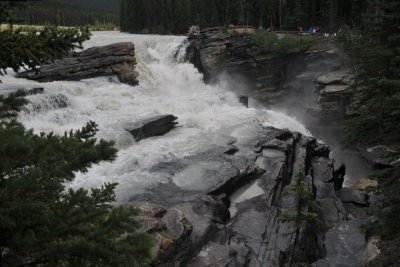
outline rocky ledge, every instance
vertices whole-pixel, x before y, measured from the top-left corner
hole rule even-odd
[[[149,172],[161,173],[167,182],[161,183],[142,194],[134,196],[130,199],[131,204],[139,208],[144,230],[152,234],[157,240],[153,250],[154,266],[297,266],[302,263],[310,264],[317,261],[328,263],[335,256],[327,255],[327,248],[336,244],[326,244],[325,234],[337,224],[346,220],[346,212],[335,190],[335,184],[342,179],[333,169],[333,160],[328,157],[330,149],[313,138],[304,136],[298,133],[267,127],[257,126],[253,136],[245,141],[233,141],[224,146],[212,145],[202,153],[159,163],[149,169]],[[295,218],[310,207],[300,205],[295,185],[299,174],[303,174],[304,182],[313,199],[321,208],[314,220],[305,221],[301,219],[283,220],[284,213]]]
[[[218,28],[210,28],[199,32],[198,34],[189,36],[190,45],[187,48],[187,59],[197,67],[204,75],[206,81],[210,82],[224,72],[235,76],[239,76],[244,83],[255,89],[260,95],[265,94],[272,96],[279,94],[283,81],[283,76],[285,75],[287,66],[290,62],[298,54],[293,54],[280,56],[270,54],[260,53],[260,49],[255,46],[251,41],[251,34],[247,33],[239,34],[229,34]]]
[[[138,78],[138,74],[135,68],[136,62],[134,45],[130,42],[122,42],[109,45],[89,48],[81,52],[75,52],[64,58],[43,66],[36,71],[27,71],[19,73],[16,77],[25,78],[42,82],[48,82],[60,80],[78,80],[103,76],[111,76],[116,75],[120,82],[132,85],[136,85],[139,83]]]

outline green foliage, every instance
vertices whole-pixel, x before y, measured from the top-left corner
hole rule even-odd
[[[262,30],[257,30],[252,36],[251,42],[258,47],[264,52],[273,52],[276,45],[279,41],[278,35],[275,33]]]
[[[111,203],[116,200],[114,191],[116,184],[107,183],[99,189],[92,189],[90,193],[82,189],[65,191],[65,183],[74,179],[74,171],[86,172],[90,166],[104,160],[109,161],[115,158],[116,151],[112,142],[101,140],[97,141],[94,137],[98,127],[94,122],[90,122],[80,130],[67,133],[60,137],[52,133],[35,135],[32,130],[27,130],[19,123],[12,118],[25,102],[22,98],[23,93],[19,92],[6,96],[1,96],[0,101],[1,114],[4,119],[0,121],[0,204],[0,232],[1,260],[2,266],[142,266],[149,262],[152,240],[148,235],[135,232],[140,225],[134,217],[138,212],[131,206],[112,207]]]
[[[274,0],[121,0],[120,23],[122,31],[140,33],[144,32],[161,34],[172,33],[185,34],[191,25],[198,25],[202,28],[233,25],[252,26],[256,29],[260,27],[287,30],[296,30],[300,27],[307,29],[311,26],[319,26],[325,31],[334,31],[343,25],[351,25],[358,20],[359,15],[365,8],[365,0],[343,1],[335,0],[329,1],[311,0],[307,1],[291,0],[282,1]]]
[[[49,26],[40,31],[31,31],[23,34],[20,29],[15,31],[11,30],[0,31],[0,74],[3,74],[6,68],[11,68],[16,71],[21,67],[35,68],[37,66],[52,61],[65,55],[75,48],[81,48],[82,42],[90,38],[90,33],[87,27],[79,29],[61,29],[53,26]]]
[[[384,201],[377,206],[371,207],[369,211],[373,216],[371,221],[362,227],[371,234],[380,235],[385,239],[392,239],[400,237],[400,226],[398,222],[400,221],[400,167],[396,167],[375,172],[373,176],[380,181],[379,182],[378,186],[368,189],[375,194],[384,196]]]
[[[119,0],[87,0],[83,1],[75,0],[42,0],[40,1],[29,1],[23,6],[26,8],[14,10],[13,14],[17,22],[21,24],[36,25],[42,25],[51,24],[63,26],[73,26],[94,25],[98,23],[107,23],[118,24],[119,20],[117,12]]]
[[[318,214],[321,210],[321,209],[314,197],[314,195],[306,181],[304,173],[300,172],[295,175],[295,183],[290,185],[291,187],[291,191],[295,194],[295,198],[296,208],[297,213],[293,214],[287,211],[284,211],[279,215],[278,220],[282,222],[294,222],[298,230],[303,231],[313,223],[319,223]]]
[[[344,132],[344,140],[346,145],[362,142],[372,144],[386,144],[399,152],[400,147],[400,36],[399,32],[400,24],[400,2],[395,0],[371,0],[363,22],[360,28],[350,31],[346,31],[339,37],[351,57],[351,65],[353,70],[354,78],[352,85],[359,99],[357,107],[360,115],[350,120]],[[370,211],[375,215],[376,220],[367,225],[366,229],[376,234],[380,234],[385,238],[399,237],[400,203],[400,165],[396,167],[378,172],[375,176],[379,177],[379,185],[374,191],[386,197],[382,207],[374,208]],[[399,158],[400,152],[393,156]]]
[[[342,38],[345,42],[345,47],[349,50],[351,57],[351,64],[353,69],[354,79],[353,87],[358,89],[357,93],[359,100],[357,107],[361,115],[350,121],[345,132],[345,140],[346,144],[351,144],[356,142],[381,143],[397,146],[400,144],[400,100],[400,35],[398,32],[400,25],[400,2],[392,0],[386,0],[384,1],[370,1],[370,10],[366,15],[366,19],[363,28],[357,32],[347,32]]]
[[[115,24],[111,23],[101,23],[97,22],[97,23],[92,25],[88,25],[90,31],[114,31],[118,28],[117,27]]]
[[[67,132],[61,136],[50,133],[35,134],[32,130],[28,130],[14,118],[27,101],[23,98],[26,93],[19,91],[6,95],[0,94],[0,262],[1,266],[143,266],[149,265],[152,239],[149,235],[136,232],[140,224],[135,218],[137,210],[130,206],[113,206],[116,197],[114,191],[117,184],[107,183],[100,188],[88,190],[81,188],[76,190],[66,189],[66,183],[73,181],[75,172],[85,172],[94,164],[115,159],[116,151],[113,141],[96,140],[97,124],[90,122],[80,130]],[[42,30],[25,33],[9,30],[0,32],[0,73],[10,66],[15,70],[22,66],[34,68],[38,65],[62,56],[83,43],[90,35],[88,30],[84,29],[80,32],[76,29],[58,29],[54,27],[48,27]],[[2,10],[0,15],[10,14]]]
[[[17,10],[21,10],[24,8],[25,4],[26,1],[22,0],[23,1],[4,1],[0,2],[0,24],[3,22],[5,22],[9,23],[14,21],[16,19],[11,15]]]
[[[262,30],[257,30],[252,36],[251,42],[255,45],[260,49],[262,53],[272,53],[282,55],[290,53],[302,52],[307,50],[317,42],[317,39],[311,36],[304,35],[294,36],[285,36],[280,39],[276,33]]]
[[[299,36],[286,36],[279,40],[279,41],[274,49],[274,52],[278,54],[283,54],[300,52],[308,50],[309,48],[317,42],[317,39],[311,36],[303,35]]]

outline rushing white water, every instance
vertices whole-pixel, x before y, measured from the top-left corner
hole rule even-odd
[[[117,159],[113,162],[104,162],[89,169],[88,173],[77,173],[75,181],[69,186],[75,187],[97,187],[106,182],[118,182],[117,194],[119,201],[124,201],[134,194],[144,192],[148,187],[168,180],[160,174],[151,173],[147,170],[158,162],[192,155],[204,150],[212,144],[225,144],[235,138],[239,141],[250,137],[256,124],[268,125],[298,131],[304,134],[309,134],[305,127],[294,119],[272,110],[260,110],[252,108],[246,108],[238,102],[237,96],[227,88],[226,82],[214,85],[203,84],[202,75],[193,66],[178,59],[184,57],[184,49],[180,49],[186,37],[147,35],[135,35],[112,32],[95,32],[90,40],[85,43],[85,48],[129,40],[135,44],[138,66],[140,86],[132,87],[105,77],[74,82],[60,81],[41,84],[23,79],[16,79],[12,73],[2,78],[3,84],[0,88],[13,87],[31,88],[36,87],[44,87],[46,93],[28,97],[30,102],[26,111],[21,113],[19,118],[27,128],[32,128],[37,132],[53,132],[61,134],[72,129],[78,129],[91,119],[99,125],[97,137],[115,141],[119,150]],[[137,143],[123,127],[128,123],[153,114],[172,114],[178,117],[179,127],[163,136],[145,139]],[[66,108],[54,103],[58,102],[66,102]],[[185,181],[185,186],[192,186]],[[176,184],[183,182],[177,179]]]

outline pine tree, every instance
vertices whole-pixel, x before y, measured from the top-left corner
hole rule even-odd
[[[370,4],[364,25],[362,31],[353,36],[358,36],[353,43],[351,53],[353,56],[353,72],[355,75],[355,87],[360,89],[360,110],[363,114],[351,121],[350,126],[347,132],[347,139],[348,143],[367,141],[371,143],[385,143],[389,145],[393,145],[400,144],[400,127],[397,126],[400,121],[400,107],[398,104],[400,100],[400,36],[399,32],[400,22],[400,2],[393,0],[373,0]]]
[[[62,137],[51,133],[34,134],[33,130],[28,130],[16,120],[16,116],[26,102],[24,98],[25,93],[19,91],[8,95],[0,95],[0,253],[0,266],[135,266],[145,266],[149,263],[152,240],[147,234],[137,232],[139,224],[135,217],[137,210],[130,206],[113,206],[116,183],[106,183],[100,188],[88,190],[81,188],[76,190],[66,189],[65,184],[73,180],[75,171],[86,172],[89,167],[102,161],[112,161],[117,154],[112,141],[96,140],[97,124],[90,122],[80,130],[67,132]],[[24,64],[29,67],[57,58],[77,47],[90,35],[88,31],[80,33],[76,30],[61,30],[54,28],[49,28],[31,35],[10,30],[0,33],[0,70],[9,67],[16,69]]]
[[[346,130],[346,140],[348,144],[364,142],[371,144],[386,144],[398,152],[393,155],[395,158],[400,156],[400,52],[400,2],[396,0],[374,0],[369,2],[369,8],[361,31],[352,36],[351,54],[353,59],[354,86],[357,90],[360,97],[358,105],[361,115],[351,120]],[[400,218],[400,166],[398,164],[391,168],[378,173],[379,181],[378,191],[386,197],[385,209],[376,210],[378,220],[372,224],[372,229],[387,238],[399,237],[400,229],[398,222]]]

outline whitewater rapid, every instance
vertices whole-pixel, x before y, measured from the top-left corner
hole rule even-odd
[[[103,77],[78,81],[60,81],[45,83],[39,83],[23,79],[17,79],[12,71],[2,79],[3,83],[0,89],[44,87],[45,93],[27,97],[30,102],[18,118],[27,128],[33,128],[35,132],[53,132],[61,134],[72,129],[79,129],[90,120],[95,121],[99,126],[97,137],[115,141],[119,152],[116,160],[112,162],[103,162],[90,168],[87,173],[77,173],[76,178],[69,186],[73,188],[83,187],[88,188],[101,186],[105,182],[115,182],[120,183],[116,190],[118,201],[123,202],[133,195],[144,192],[150,187],[159,183],[168,182],[168,178],[148,170],[158,162],[181,158],[204,151],[212,145],[223,145],[234,141],[240,142],[252,137],[257,124],[289,129],[307,135],[311,135],[304,126],[293,118],[271,110],[248,108],[239,103],[238,98],[230,89],[230,84],[223,80],[214,85],[208,85],[203,82],[203,77],[192,64],[183,62],[186,37],[149,35],[135,35],[113,32],[94,32],[92,38],[83,44],[85,48],[118,42],[132,41],[135,45],[140,85],[133,87],[118,82],[116,78]],[[178,127],[163,136],[149,138],[136,143],[132,137],[125,129],[126,125],[139,119],[156,114],[172,114],[178,117]],[[185,180],[184,186],[193,186]],[[183,183],[177,180],[176,184]]]

